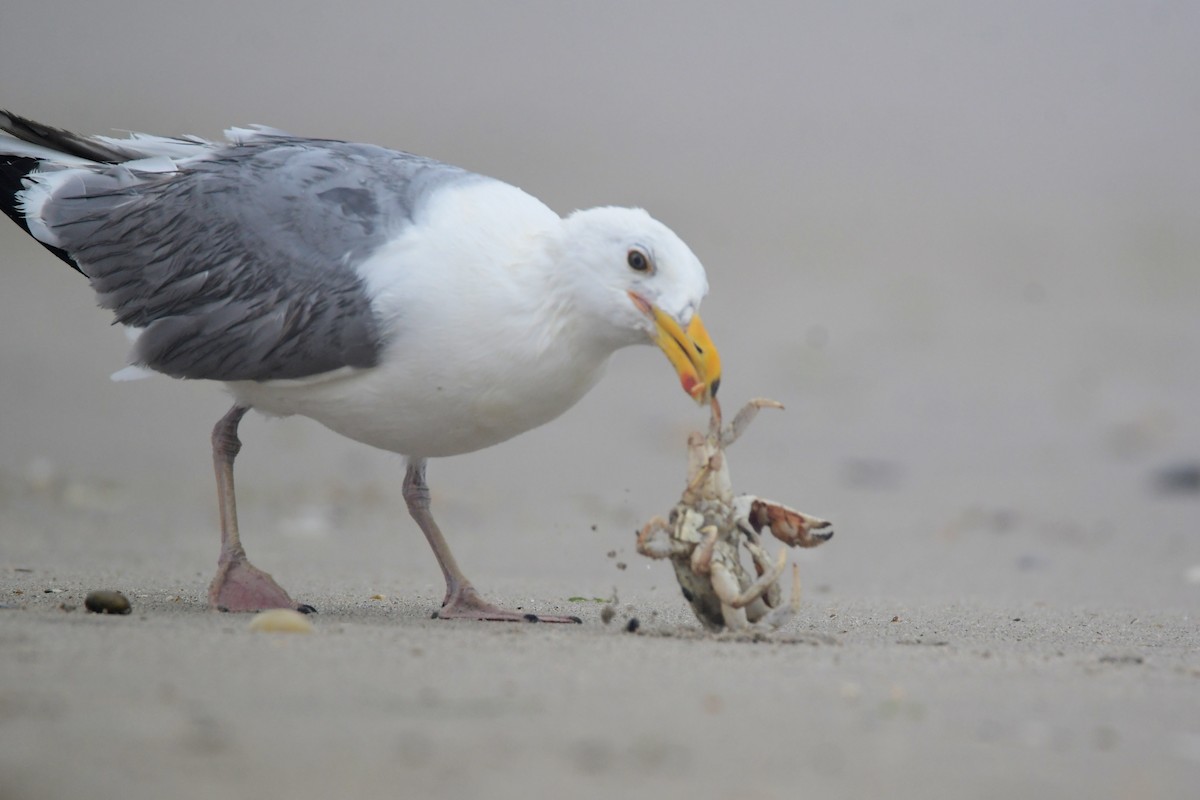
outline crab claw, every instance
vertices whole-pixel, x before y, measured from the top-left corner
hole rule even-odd
[[[809,548],[814,547],[831,539],[834,532],[826,529],[830,527],[831,522],[811,516],[787,507],[757,498],[750,498],[750,504],[747,519],[756,533],[761,533],[764,527],[769,528],[772,535],[789,546]]]

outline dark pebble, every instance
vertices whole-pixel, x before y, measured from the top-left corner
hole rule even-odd
[[[120,591],[104,590],[96,590],[88,593],[85,599],[85,606],[89,612],[98,613],[117,614],[126,615],[131,613],[131,606],[129,601]]]
[[[634,633],[639,629],[640,625],[640,621],[635,617],[629,619],[625,627],[626,631],[630,633]]]

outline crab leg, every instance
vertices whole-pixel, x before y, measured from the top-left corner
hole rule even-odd
[[[775,564],[729,603],[736,608],[741,608],[763,595],[781,576],[786,565],[787,559],[786,551],[781,549]]]
[[[763,621],[772,628],[779,628],[798,613],[801,605],[801,585],[798,565],[793,563],[793,578],[790,597],[788,605],[777,608],[768,613]]]
[[[692,551],[690,564],[693,572],[699,574],[709,574],[713,567],[712,558],[714,549],[719,533],[718,528],[714,526],[708,526],[702,530],[706,534],[704,540]],[[735,595],[737,590],[735,581]]]
[[[683,502],[692,507],[705,498],[712,489],[705,489],[712,473],[721,469],[724,463],[723,453],[719,451],[709,456],[704,446],[705,440],[695,433],[689,440],[689,480],[683,494]]]
[[[715,395],[712,399],[709,426],[709,436],[719,435],[721,429],[723,418],[722,409],[720,404]]]
[[[739,584],[737,578],[722,564],[718,563],[711,566],[711,581],[713,589],[721,602],[722,616],[727,627],[731,630],[743,630],[749,627],[746,611],[736,602],[743,598],[739,592]]]
[[[776,401],[764,398],[755,398],[747,403],[737,414],[730,425],[721,434],[720,443],[721,447],[727,447],[737,440],[755,417],[761,408],[769,408],[784,409],[783,405]]]
[[[750,553],[757,575],[761,576],[770,572],[773,568],[772,562],[766,551],[755,541],[748,539],[745,544],[746,548]],[[778,583],[772,582],[764,593],[761,598],[767,607],[774,608],[780,606],[781,594]],[[761,610],[756,614],[752,613],[751,617],[755,619],[762,616],[765,610]],[[779,555],[783,556],[782,550]]]
[[[636,549],[638,553],[654,559],[664,559],[688,554],[688,545],[674,540],[669,537],[671,528],[665,519],[659,516],[654,516],[641,530],[637,539]]]

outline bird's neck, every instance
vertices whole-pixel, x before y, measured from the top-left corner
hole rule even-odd
[[[591,362],[604,362],[617,350],[645,340],[638,332],[615,324],[611,317],[610,288],[603,285],[563,241],[553,229],[537,237],[528,254],[528,273],[534,289],[526,294],[535,305],[531,312],[539,319],[546,349],[564,348]]]

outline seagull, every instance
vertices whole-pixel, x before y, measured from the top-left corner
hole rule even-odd
[[[404,500],[440,564],[447,590],[435,617],[514,621],[580,622],[578,617],[524,614],[486,601],[460,569],[431,512],[427,460],[467,453],[499,443],[557,418],[598,382],[612,353],[627,346],[653,342],[665,353],[686,393],[701,405],[713,402],[720,383],[720,359],[697,310],[708,289],[703,264],[675,233],[639,208],[598,207],[562,216],[516,186],[425,157],[368,144],[294,136],[266,126],[229,129],[223,142],[132,133],[128,137],[82,136],[0,110],[0,198],[0,208],[39,243],[88,279],[100,306],[110,310],[134,341],[128,364],[114,380],[157,374],[222,383],[234,402],[211,432],[222,536],[217,570],[207,594],[210,607],[231,612],[290,607],[311,612],[247,559],[237,525],[233,465],[240,448],[238,424],[250,408],[269,416],[306,416],[343,436],[405,457]]]

